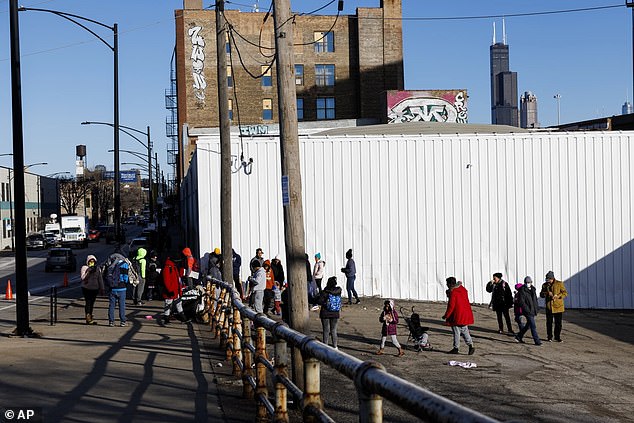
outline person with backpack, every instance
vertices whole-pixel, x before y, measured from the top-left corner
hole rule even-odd
[[[135,271],[139,277],[139,283],[132,289],[133,303],[135,305],[143,305],[143,295],[145,287],[146,273],[147,263],[146,258],[147,250],[141,246],[137,251],[137,253],[132,262]]]
[[[102,272],[96,264],[96,257],[93,255],[88,255],[86,261],[86,265],[82,266],[80,273],[81,277],[81,287],[83,295],[85,299],[85,317],[87,325],[96,325],[97,323],[93,318],[93,310],[97,295],[103,295],[104,291],[104,285],[102,276]]]
[[[329,336],[332,340],[332,345],[334,349],[338,349],[338,342],[337,327],[340,316],[341,304],[341,297],[342,289],[337,286],[337,280],[335,276],[328,278],[326,287],[320,292],[318,301],[321,306],[320,314],[320,318],[322,325],[322,339],[324,344],[328,345]]]
[[[109,258],[107,262],[107,276],[108,286],[110,291],[109,296],[109,308],[108,312],[109,326],[114,327],[114,309],[118,303],[119,312],[120,326],[123,327],[127,326],[125,310],[125,302],[128,286],[130,282],[129,276],[130,268],[129,261],[122,255],[118,253],[113,253]]]
[[[177,316],[180,317],[183,322],[187,323],[189,321],[184,314],[181,297],[182,291],[182,286],[179,275],[179,270],[175,263],[168,257],[165,261],[161,274],[161,291],[164,302],[163,318],[159,318],[159,325],[163,326],[170,323],[171,310],[173,306],[176,308]]]

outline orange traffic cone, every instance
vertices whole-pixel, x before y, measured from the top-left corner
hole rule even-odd
[[[7,285],[5,297],[6,300],[12,300],[13,298],[11,283],[9,279],[7,282]]]
[[[69,286],[68,277],[67,273],[64,273],[63,287],[67,287]]]

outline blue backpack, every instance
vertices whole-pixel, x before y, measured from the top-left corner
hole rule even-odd
[[[327,311],[337,312],[341,310],[341,296],[337,296],[329,293],[328,296],[325,306]]]

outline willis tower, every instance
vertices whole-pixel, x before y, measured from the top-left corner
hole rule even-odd
[[[490,47],[491,94],[491,123],[495,124],[515,126],[519,127],[517,73],[509,71],[509,47],[506,43],[505,27],[503,21],[503,37],[502,42],[496,42],[495,29],[495,23],[493,23],[493,43]]]

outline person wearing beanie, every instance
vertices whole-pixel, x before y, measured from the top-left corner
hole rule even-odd
[[[346,287],[348,298],[348,304],[352,304],[352,296],[354,296],[356,300],[355,304],[359,304],[360,300],[354,286],[356,277],[356,266],[354,261],[352,257],[352,249],[349,249],[346,253],[346,258],[347,260],[345,268],[341,268],[341,272],[343,272],[346,276]]]
[[[497,316],[498,326],[500,334],[504,333],[504,327],[502,317],[504,316],[509,334],[514,334],[511,323],[509,310],[513,305],[513,296],[510,288],[507,282],[502,279],[502,273],[494,273],[492,280],[487,283],[486,290],[492,294],[491,305]]]
[[[540,292],[540,297],[544,298],[546,303],[546,314],[547,336],[547,341],[552,342],[553,338],[553,320],[554,322],[554,340],[557,342],[562,342],[561,335],[563,313],[565,309],[564,304],[564,300],[568,294],[563,282],[555,279],[553,270],[547,272],[544,283]]]
[[[469,347],[468,355],[473,355],[475,350],[468,326],[474,323],[474,319],[472,310],[468,295],[468,291],[463,287],[461,282],[457,281],[455,277],[451,276],[446,279],[449,300],[445,313],[442,318],[446,321],[445,324],[451,327],[453,334],[453,349],[448,352],[450,354],[459,354],[460,337],[462,336]]]
[[[536,289],[530,276],[525,276],[524,283],[518,291],[518,296],[519,306],[523,315],[526,319],[526,324],[523,326],[515,337],[516,342],[524,343],[523,337],[530,327],[532,338],[536,346],[540,346],[542,343],[538,335],[535,322],[535,318],[538,313],[538,306]]]
[[[317,285],[319,291],[323,290],[321,284],[324,276],[325,265],[325,261],[321,260],[321,255],[322,254],[318,253],[314,255],[315,263],[313,270],[313,278]]]

